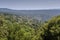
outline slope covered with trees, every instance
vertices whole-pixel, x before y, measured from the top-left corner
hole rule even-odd
[[[39,21],[32,18],[26,17],[24,16],[20,16],[11,14],[4,13],[0,13],[0,40],[60,40],[60,16],[58,16],[54,17],[46,22],[42,23],[42,21],[39,22]]]

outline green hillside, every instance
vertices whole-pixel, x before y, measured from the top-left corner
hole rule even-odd
[[[60,40],[60,16],[56,16],[49,20],[43,23],[42,21],[39,21],[32,18],[30,18],[26,16],[21,16],[10,14],[4,13],[0,13],[0,40]]]

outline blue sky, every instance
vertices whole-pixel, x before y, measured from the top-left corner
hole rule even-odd
[[[18,10],[30,10],[43,9],[59,9],[60,7],[60,0],[0,0],[0,8],[6,8]]]

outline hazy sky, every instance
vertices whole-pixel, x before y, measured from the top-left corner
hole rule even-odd
[[[23,10],[28,9],[28,10],[31,9],[52,9],[56,8],[54,9],[60,8],[60,0],[0,0],[0,8],[7,8],[19,10]]]

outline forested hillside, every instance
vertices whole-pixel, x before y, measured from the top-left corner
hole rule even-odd
[[[20,16],[12,14],[4,13],[0,13],[0,40],[60,40],[60,16],[56,16],[47,21],[44,22],[44,23],[41,21],[39,21],[35,19],[25,16]]]
[[[44,21],[49,19],[54,16],[60,15],[60,9],[51,9],[39,10],[16,10],[5,8],[0,8],[0,12],[11,14],[15,14],[21,16],[27,16],[31,17],[35,19]]]

